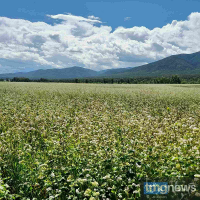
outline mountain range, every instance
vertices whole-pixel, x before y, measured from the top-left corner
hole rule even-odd
[[[4,74],[0,74],[0,78],[4,78],[25,77],[31,79],[38,79],[42,78],[51,79],[64,79],[83,78],[106,77],[112,78],[141,77],[150,77],[148,76],[154,77],[174,75],[193,75],[200,74],[200,52],[190,54],[184,54],[174,55],[152,63],[137,67],[129,68],[107,69],[109,70],[96,71],[89,69],[75,66],[75,67],[66,68],[62,69],[54,69],[38,70],[30,72],[22,73],[24,72]]]

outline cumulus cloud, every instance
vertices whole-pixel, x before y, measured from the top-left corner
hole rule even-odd
[[[12,65],[12,71],[5,62],[4,60],[21,63],[27,63],[27,67],[31,65],[30,69],[46,68],[50,67],[57,68],[61,68],[75,66],[81,66],[96,70],[124,67],[136,66],[151,62],[171,55],[183,53],[191,53],[200,51],[200,13],[191,13],[186,21],[175,21],[160,28],[155,28],[151,30],[145,27],[135,27],[129,28],[119,27],[113,31],[111,27],[102,23],[98,17],[90,16],[86,18],[69,14],[48,15],[50,18],[55,19],[55,23],[52,25],[42,22],[32,22],[20,19],[12,19],[4,17],[0,17],[0,73],[5,71],[9,72],[14,71],[21,70],[20,64]]]

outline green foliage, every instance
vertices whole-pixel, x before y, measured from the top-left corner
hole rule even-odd
[[[172,76],[171,81],[171,83],[176,84],[180,84],[181,83],[181,79],[176,75],[174,76]]]
[[[198,176],[200,171],[199,159],[200,153],[200,111],[199,107],[200,97],[200,85],[168,85],[90,84],[18,83],[0,83],[0,190],[0,198],[9,199],[87,199],[93,200],[98,199],[140,199],[140,189],[139,184],[142,179],[147,177],[151,178],[185,176]]]
[[[118,79],[108,78],[91,78],[83,79],[85,78],[79,79],[66,79],[56,80],[58,79],[52,80],[50,78],[50,80],[42,78],[38,80],[31,80],[27,78],[18,78],[16,77],[12,79],[11,78],[11,82],[53,82],[72,83],[96,83],[111,84],[115,83],[122,84],[171,84],[179,84],[181,83],[181,79],[176,75],[175,75],[171,77],[159,77],[155,78],[149,77],[143,78],[145,77],[135,78],[122,78]]]
[[[15,77],[10,81],[15,82],[30,82],[30,79],[22,77]]]

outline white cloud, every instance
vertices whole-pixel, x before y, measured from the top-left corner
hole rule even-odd
[[[131,19],[131,17],[126,17],[125,16],[124,21],[127,21]]]
[[[90,19],[95,20],[100,20],[100,18],[98,17],[94,17],[96,16],[92,15],[87,17]]]
[[[88,16],[90,17],[86,18],[79,16],[75,16],[71,14],[63,15],[65,14],[60,14],[56,15],[47,15],[50,17],[54,19],[59,19],[70,22],[81,22],[96,23],[101,23],[101,22],[98,17],[92,16]]]
[[[57,68],[76,66],[81,66],[96,70],[108,68],[112,68],[136,66],[151,62],[174,54],[185,53],[192,53],[200,50],[200,13],[193,13],[184,21],[175,21],[160,28],[155,28],[151,30],[145,27],[135,27],[129,28],[119,27],[112,32],[112,27],[103,25],[99,18],[94,16],[89,16],[86,18],[69,14],[49,15],[52,19],[60,19],[53,25],[42,22],[32,22],[20,19],[12,19],[0,16],[0,73],[7,70],[13,71],[21,70],[20,65],[16,64],[15,69],[13,63],[12,70],[7,67],[4,60],[23,63],[31,63],[30,69],[46,68],[51,66]],[[1,62],[2,58],[4,62]]]

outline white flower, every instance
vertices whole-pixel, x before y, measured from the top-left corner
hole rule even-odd
[[[120,181],[123,179],[120,177],[118,177],[117,180]]]
[[[98,182],[94,181],[96,182],[91,182],[91,183],[94,187],[98,187],[99,183],[98,185]]]
[[[196,127],[195,128],[194,126],[193,131],[198,131],[200,129]]]
[[[52,190],[52,188],[50,187],[45,190],[48,191]]]
[[[136,166],[139,168],[141,168],[141,165],[138,165],[136,162]]]
[[[139,187],[141,185],[133,183],[132,182],[132,186]]]
[[[93,195],[94,196],[96,197],[100,195],[100,193],[98,192],[94,192]]]
[[[85,196],[91,196],[92,192],[92,190],[91,189],[87,189],[84,193]]]
[[[104,179],[110,179],[110,174],[108,174],[104,177],[102,178]]]

